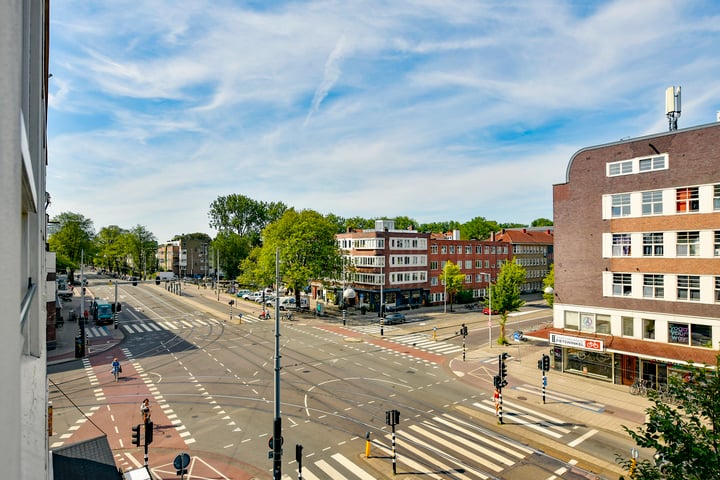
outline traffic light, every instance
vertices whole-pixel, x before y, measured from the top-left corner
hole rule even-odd
[[[115,302],[111,305],[112,313],[116,313],[121,311],[122,310],[121,303],[119,302]]]
[[[537,361],[537,368],[544,371],[543,361],[544,357],[543,355],[543,359]]]
[[[161,281],[159,276],[158,275],[155,279],[155,283],[156,285],[160,285]]]
[[[140,446],[140,431],[141,425],[137,424],[139,425],[132,426],[132,444],[137,445],[135,446]]]
[[[499,375],[501,379],[500,387],[505,387],[508,383],[506,379],[507,375],[507,369],[506,360],[509,355],[505,352],[500,355],[499,362]]]
[[[302,462],[302,456],[303,446],[300,444],[296,444],[295,452],[296,462],[299,464],[303,463]]]
[[[501,379],[499,375],[495,375],[493,378],[493,384],[496,389],[502,388],[501,387]]]
[[[132,284],[133,286],[137,286],[138,283],[136,279],[133,276]]]
[[[548,355],[543,354],[542,361],[542,370],[547,373],[550,369],[550,356]]]
[[[145,445],[149,445],[152,443],[153,439],[153,422],[150,421],[145,423]]]
[[[461,329],[461,335],[464,337],[468,335],[468,329],[466,325],[464,324],[462,324]]]

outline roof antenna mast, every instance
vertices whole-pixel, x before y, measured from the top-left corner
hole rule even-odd
[[[677,130],[677,123],[681,113],[681,86],[671,86],[666,89],[665,93],[666,115],[669,121],[669,130],[672,131]]]

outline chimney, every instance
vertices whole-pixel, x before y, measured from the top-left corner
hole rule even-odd
[[[527,229],[525,228],[523,228],[522,231],[522,233],[526,234],[527,233]]]

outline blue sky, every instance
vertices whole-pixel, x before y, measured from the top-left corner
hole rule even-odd
[[[71,210],[93,220],[96,230],[109,225],[148,227],[161,243],[180,233],[204,232],[216,236],[208,224],[209,204],[219,196],[237,193],[259,200],[348,217],[410,216],[420,222],[454,220],[465,222],[479,215],[500,222],[528,223],[539,217],[552,218],[552,184],[563,183],[569,158],[580,148],[668,130],[663,93],[671,85],[682,85],[680,129],[714,122],[720,106],[720,3],[713,0],[529,1],[414,0],[312,1],[148,0],[53,0],[51,7],[50,82],[48,190],[52,197],[50,216]]]

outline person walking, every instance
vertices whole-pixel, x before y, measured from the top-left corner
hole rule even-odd
[[[150,410],[149,399],[145,398],[142,403],[141,406],[141,413],[143,421],[145,424],[149,422],[151,413]]]
[[[122,368],[120,363],[117,358],[118,357],[114,357],[111,366],[111,371],[113,374],[116,383],[119,379],[119,375],[122,371]]]

